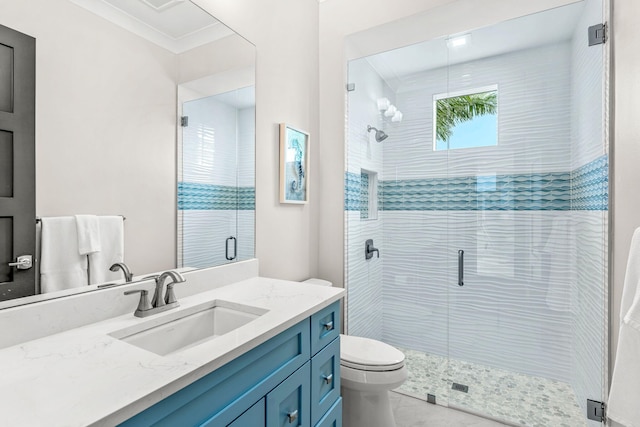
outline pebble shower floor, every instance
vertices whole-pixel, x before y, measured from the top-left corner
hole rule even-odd
[[[513,372],[401,348],[405,355],[409,375],[407,381],[394,391],[427,400],[427,394],[435,395],[437,403],[458,407],[490,417],[500,421],[529,427],[582,427],[587,425],[572,388],[566,383]],[[468,393],[452,390],[453,381],[469,386]]]

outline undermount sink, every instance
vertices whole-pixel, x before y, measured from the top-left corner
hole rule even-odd
[[[141,324],[110,333],[109,335],[120,340],[162,356],[181,350],[190,348],[230,332],[258,318],[269,311],[261,308],[220,300],[214,300],[209,302],[201,304],[171,313],[160,318],[153,318]]]

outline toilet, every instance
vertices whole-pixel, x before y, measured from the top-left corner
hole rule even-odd
[[[341,392],[343,400],[343,427],[396,427],[389,399],[388,392],[404,383],[407,377],[404,354],[396,348],[380,341],[367,338],[347,335],[340,335],[340,358]],[[332,286],[330,282],[319,279],[307,279],[305,283],[327,286]]]

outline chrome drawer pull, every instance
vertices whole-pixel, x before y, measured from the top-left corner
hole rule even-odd
[[[297,419],[298,415],[298,410],[294,410],[293,412],[287,414],[287,416],[290,424],[291,423],[292,423]]]
[[[324,323],[323,326],[325,330],[332,330],[334,325],[333,321],[329,321],[331,322]]]
[[[323,375],[322,377],[324,380],[326,384],[330,384],[332,382],[333,378],[333,374],[328,374],[330,375]]]

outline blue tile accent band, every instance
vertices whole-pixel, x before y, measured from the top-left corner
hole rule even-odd
[[[345,210],[352,211],[361,211],[361,201],[360,197],[361,189],[361,176],[362,175],[350,172],[346,172],[345,177]]]
[[[361,182],[360,203],[360,207],[361,219],[369,219],[369,174],[362,172],[361,174]]]
[[[608,156],[605,155],[595,160],[572,171],[572,210],[608,210],[608,190],[609,186],[608,179]]]
[[[380,210],[405,211],[464,211],[487,210],[518,211],[565,210],[608,210],[608,156],[605,155],[571,172],[561,172],[507,175],[475,176],[413,180],[383,181],[379,183]],[[359,175],[347,172],[345,186],[345,210],[360,211],[361,204],[359,197],[361,188]]]
[[[570,193],[570,173],[549,173],[547,174],[505,175],[419,180],[383,181],[382,188],[383,210],[428,210],[438,211],[447,210],[464,211],[487,210],[569,210],[571,206]]]
[[[255,210],[255,187],[239,187],[183,182],[178,182],[178,210]]]

